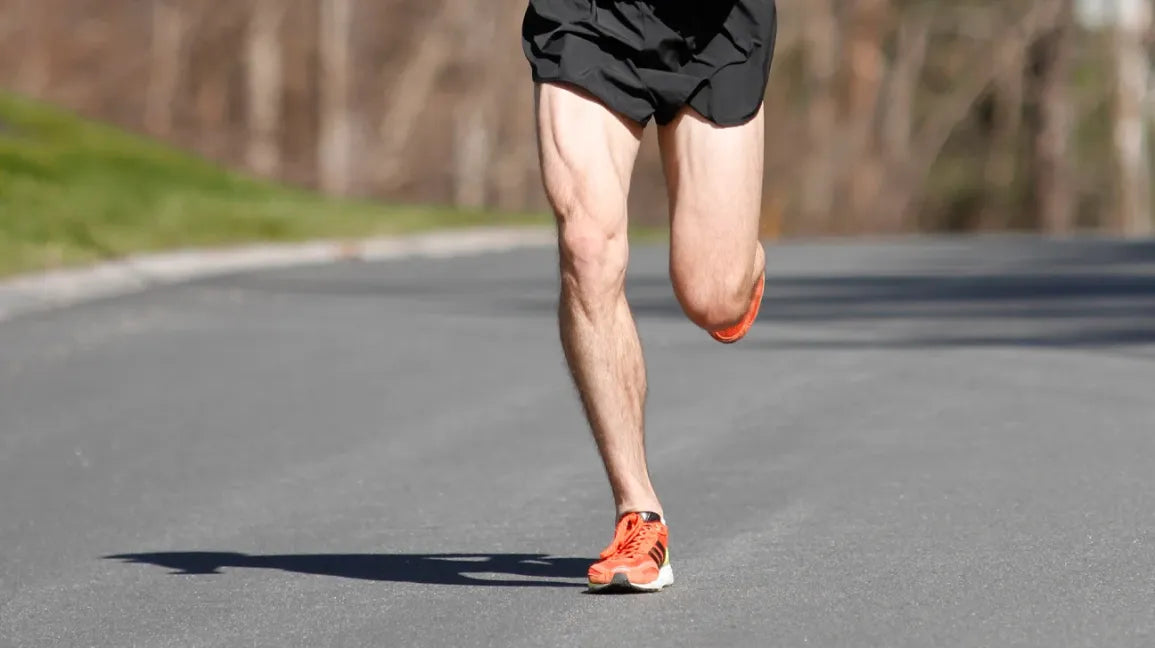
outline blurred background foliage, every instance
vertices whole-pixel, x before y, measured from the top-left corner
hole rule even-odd
[[[779,47],[767,96],[768,144],[763,229],[768,237],[1016,230],[1064,233],[1085,228],[1138,237],[1152,232],[1149,150],[1152,22],[1150,0],[779,0]],[[153,137],[249,175],[339,197],[395,203],[421,203],[502,212],[543,212],[546,207],[538,182],[531,85],[518,38],[526,0],[0,0],[0,87]],[[631,209],[637,224],[663,224],[667,207],[652,128],[637,167]],[[0,172],[17,173],[18,160],[9,155]]]

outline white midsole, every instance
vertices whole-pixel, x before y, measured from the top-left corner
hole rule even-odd
[[[672,566],[668,564],[660,568],[658,578],[650,583],[643,584],[633,583],[629,583],[629,587],[635,590],[651,592],[655,592],[673,584],[674,580]],[[594,584],[590,583],[589,587],[591,591],[597,591],[616,586],[614,583],[602,584]]]

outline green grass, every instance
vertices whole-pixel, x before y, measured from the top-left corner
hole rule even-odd
[[[190,154],[0,91],[0,276],[94,262],[136,253],[177,248],[322,238],[340,239],[404,233],[433,228],[503,224],[549,224],[544,214],[501,214],[430,207],[388,206],[363,202],[327,200],[315,194],[249,178],[227,171]]]

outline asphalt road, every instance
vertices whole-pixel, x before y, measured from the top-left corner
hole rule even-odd
[[[670,517],[676,586],[656,596],[590,596],[581,584],[588,561],[610,540],[612,516],[608,494],[562,362],[555,331],[553,251],[524,251],[466,258],[337,265],[218,278],[24,317],[0,324],[0,646],[166,646],[1148,646],[1155,645],[1155,244],[1055,243],[1004,238],[981,241],[773,247],[764,317],[745,343],[719,346],[681,317],[665,276],[665,249],[638,248],[632,260],[630,287],[650,365],[649,445],[653,472]]]

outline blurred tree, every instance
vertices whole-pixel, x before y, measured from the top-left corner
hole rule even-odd
[[[980,224],[985,229],[1005,228],[1015,202],[1015,180],[1019,170],[1018,160],[1022,130],[1025,97],[1024,68],[1031,39],[1008,38],[998,45],[999,68],[995,72],[987,103],[989,112],[987,134],[988,141],[983,171],[985,184],[982,213],[978,215]]]
[[[400,70],[397,80],[390,86],[378,133],[382,141],[378,177],[386,190],[395,190],[404,183],[405,162],[406,152],[417,130],[416,126],[424,113],[443,73],[454,56],[453,50],[455,19],[463,5],[453,0],[439,0],[440,7],[428,22],[413,26],[413,30],[423,35],[416,42],[412,52],[400,60],[390,62],[390,66],[397,66]]]
[[[1034,228],[1060,233],[1091,225],[1139,235],[1152,229],[1147,132],[1155,112],[1148,98],[1151,0],[1101,0],[1125,18],[1117,28],[1075,21],[1071,0],[967,0],[778,0],[781,24],[773,74],[767,95],[766,231],[778,235]],[[538,182],[531,83],[518,36],[526,0],[388,0],[360,3],[347,0],[0,0],[0,83],[126,126],[156,134],[217,160],[286,181],[337,193],[510,209],[543,209],[547,207]],[[667,215],[660,160],[651,131],[640,153],[629,207],[636,222],[662,223]]]
[[[801,6],[804,37],[807,44],[804,53],[803,89],[806,99],[806,142],[804,171],[799,206],[801,211],[800,219],[817,230],[826,229],[835,210],[837,159],[833,146],[838,140],[835,134],[838,126],[838,118],[835,85],[838,69],[839,31],[832,0],[810,0]]]
[[[847,219],[860,214],[872,214],[881,226],[885,226],[877,213],[879,196],[886,172],[884,163],[878,156],[876,124],[881,107],[879,100],[888,65],[884,49],[893,17],[891,0],[860,0],[850,5],[841,68],[843,72],[841,106],[839,121],[843,131],[838,138],[840,151],[835,158],[841,162],[837,176],[845,178],[846,200],[838,212],[836,231],[851,231],[855,227]]]
[[[460,78],[461,89],[474,100],[460,103],[454,108],[453,131],[453,198],[457,205],[474,208],[486,205],[491,164],[494,156],[495,121],[503,98],[499,96],[498,74],[493,60],[486,55],[496,37],[498,12],[493,6],[468,0],[448,0],[454,7],[456,42],[462,67]]]
[[[319,120],[320,128],[318,158],[321,188],[327,192],[339,195],[347,194],[351,187],[352,137],[350,95],[352,68],[351,41],[353,13],[352,0],[320,0],[320,76],[319,80],[320,110]]]
[[[1115,69],[1114,131],[1118,185],[1118,211],[1117,218],[1120,230],[1128,236],[1150,235],[1155,227],[1151,214],[1150,171],[1147,125],[1145,121],[1147,97],[1151,80],[1150,59],[1145,47],[1145,38],[1151,26],[1151,6],[1148,0],[1115,0],[1115,27],[1113,36]]]
[[[4,38],[0,42],[8,42],[9,34],[14,34],[20,37],[13,40],[19,43],[20,53],[20,62],[16,80],[16,87],[24,91],[35,95],[43,92],[50,82],[51,64],[51,49],[38,39],[47,31],[46,24],[51,11],[48,0],[18,0],[14,10],[0,13],[6,18]]]
[[[262,175],[275,176],[279,169],[281,157],[279,143],[283,78],[280,30],[286,8],[286,0],[257,0],[252,6],[247,42],[247,57],[248,143],[245,160],[251,169]]]
[[[489,203],[506,210],[526,210],[531,206],[533,194],[538,185],[538,165],[534,103],[532,87],[526,80],[525,62],[521,49],[515,41],[513,46],[498,49],[490,73],[496,133],[493,149],[496,158],[491,168],[493,184]],[[504,2],[492,37],[499,41],[507,32],[500,27],[507,24],[517,30],[524,12],[524,4],[517,2]]]
[[[184,48],[187,25],[185,12],[177,0],[152,0],[151,52],[150,56],[151,66],[144,118],[145,127],[150,133],[162,137],[170,136],[172,131],[175,105],[182,69],[185,63]]]
[[[1071,65],[1074,53],[1075,24],[1073,0],[1056,0],[1057,19],[1053,28],[1041,34],[1035,46],[1032,58],[1033,76],[1031,91],[1036,109],[1036,117],[1032,135],[1032,192],[1035,210],[1035,220],[1045,231],[1055,234],[1067,234],[1074,228],[1073,175],[1071,171],[1070,150],[1073,120],[1069,86],[1071,82]]]
[[[880,207],[887,231],[900,231],[909,226],[902,204],[902,187],[911,181],[903,167],[912,150],[912,126],[915,122],[916,100],[919,94],[919,85],[926,63],[932,24],[931,12],[916,9],[904,15],[897,30],[894,60],[890,67],[884,104],[886,108],[881,119],[880,148],[881,163],[888,171],[886,195],[882,198]]]

